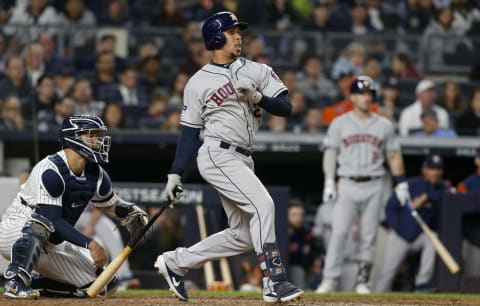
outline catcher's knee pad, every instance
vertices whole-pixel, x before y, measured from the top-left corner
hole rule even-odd
[[[263,272],[263,277],[269,277],[273,282],[286,281],[286,273],[277,247],[275,243],[265,243],[263,246],[263,253],[259,254],[259,259],[261,268]]]
[[[30,285],[31,281],[31,276],[30,274],[40,254],[41,249],[44,249],[51,233],[54,232],[54,226],[48,219],[38,214],[33,213],[30,220],[25,225],[22,230],[22,237],[15,242],[12,248],[12,254],[11,263],[4,274],[6,279],[9,279],[18,276],[26,285]]]

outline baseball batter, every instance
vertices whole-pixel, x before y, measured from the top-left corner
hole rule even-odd
[[[4,295],[11,298],[34,298],[40,295],[52,296],[83,297],[87,295],[84,289],[94,281],[107,261],[105,251],[97,241],[86,236],[73,227],[90,200],[105,213],[112,217],[124,218],[122,222],[131,233],[139,231],[148,221],[146,213],[135,204],[124,202],[113,192],[109,176],[99,164],[107,162],[110,145],[110,137],[103,135],[107,128],[99,117],[83,115],[70,117],[64,120],[60,132],[60,141],[63,149],[52,155],[46,157],[35,165],[29,177],[5,212],[0,223],[0,254],[11,262],[3,274],[6,280],[4,287]],[[115,276],[102,292],[108,294],[115,292],[118,282]],[[32,271],[36,272],[40,276],[33,276]]]
[[[344,260],[344,244],[353,220],[357,214],[360,219],[360,234],[359,269],[355,287],[355,291],[360,294],[370,293],[369,279],[373,255],[373,247],[381,211],[384,206],[381,200],[382,192],[385,187],[382,178],[385,172],[383,164],[386,159],[395,178],[398,183],[404,182],[404,167],[399,143],[396,137],[393,125],[386,119],[370,112],[370,107],[375,96],[375,92],[373,80],[366,76],[359,76],[352,83],[350,89],[350,100],[353,106],[353,110],[336,118],[329,127],[324,142],[323,166],[325,181],[323,196],[324,203],[334,199],[337,193],[334,185],[335,171],[339,178],[338,187],[338,198],[334,206],[331,237],[327,250],[323,281],[317,289],[317,293],[326,293],[336,290],[338,278],[341,274],[341,266]],[[337,160],[339,165],[336,170]]]
[[[264,276],[263,281],[264,288],[263,297],[266,302],[290,301],[302,295],[303,291],[288,282],[276,243],[274,220],[275,212],[273,200],[254,172],[254,164],[251,156],[254,149],[255,136],[262,118],[262,109],[278,116],[288,116],[291,112],[291,105],[287,95],[287,89],[272,69],[267,65],[255,63],[240,56],[242,40],[240,32],[248,27],[246,23],[238,21],[235,15],[229,12],[220,12],[209,17],[204,23],[202,30],[206,48],[213,51],[213,61],[203,67],[191,77],[186,86],[184,94],[184,108],[181,116],[182,130],[177,146],[176,154],[165,190],[165,196],[174,200],[173,191],[176,185],[181,185],[181,176],[188,162],[197,151],[200,131],[204,131],[204,141],[197,154],[198,168],[203,178],[218,190],[225,211],[229,221],[229,228],[210,236],[189,248],[180,248],[160,255],[155,264],[168,283],[173,292],[182,300],[187,300],[188,296],[184,286],[183,277],[190,269],[202,266],[207,261],[243,253],[254,248],[258,255]]]

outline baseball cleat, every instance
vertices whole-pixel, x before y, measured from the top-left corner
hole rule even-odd
[[[322,294],[334,292],[336,289],[336,282],[332,280],[324,279],[326,280],[323,280],[316,290],[316,293]]]
[[[20,280],[16,278],[13,278],[6,281],[4,287],[4,294],[6,297],[18,299],[27,299],[36,298],[40,296],[40,292],[37,290],[32,289],[32,288],[27,286]]]
[[[266,294],[264,292],[263,298],[265,302],[287,302],[292,301],[302,296],[304,292],[300,289],[296,287],[288,281],[281,281],[273,284],[274,291]]]
[[[160,274],[164,277],[168,284],[170,289],[175,295],[175,296],[181,300],[186,301],[188,300],[188,294],[185,288],[183,277],[177,274],[170,270],[166,264],[164,256],[160,255],[157,259],[154,265],[158,270]]]
[[[366,283],[357,283],[355,287],[355,292],[358,294],[369,294],[372,292]]]

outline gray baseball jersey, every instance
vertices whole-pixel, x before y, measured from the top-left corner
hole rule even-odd
[[[228,218],[229,228],[212,235],[188,248],[178,248],[171,252],[164,253],[167,264],[174,272],[183,275],[190,269],[199,267],[207,261],[240,254],[254,248],[257,254],[262,253],[264,243],[276,243],[275,230],[275,206],[269,193],[255,174],[253,160],[249,154],[237,148],[250,149],[254,147],[255,136],[262,118],[261,109],[235,90],[235,81],[250,80],[264,96],[276,96],[287,89],[272,69],[266,65],[253,62],[244,58],[238,58],[228,66],[221,66],[213,64],[207,64],[188,81],[184,95],[184,107],[180,123],[186,126],[204,129],[204,143],[198,152],[197,161],[199,171],[203,178],[219,191],[222,204]]]
[[[3,257],[10,261],[12,246],[22,235],[22,229],[30,217],[33,211],[32,207],[37,203],[60,206],[62,206],[62,196],[55,197],[50,194],[43,185],[42,180],[42,174],[48,171],[54,171],[60,175],[58,169],[50,159],[47,157],[35,165],[26,183],[21,186],[21,189],[11,204],[6,210],[0,223],[0,252]],[[76,286],[81,287],[94,281],[97,277],[95,273],[97,268],[93,265],[93,260],[88,249],[80,246],[75,245],[67,241],[56,244],[48,243],[46,249],[41,251],[39,258],[34,267],[35,271],[49,278]],[[100,178],[97,185],[97,190],[92,198],[100,201],[111,196],[111,191],[105,196],[101,196],[98,190],[102,184]],[[97,204],[103,207],[113,205],[118,199],[115,195],[110,200]],[[66,157],[64,151],[56,153],[66,162]],[[27,205],[21,204],[23,200]],[[104,171],[100,168],[101,173]]]
[[[240,57],[230,64],[228,68],[210,63],[206,65],[190,78],[185,88],[184,99],[184,106],[181,116],[181,124],[187,126],[195,128],[204,128],[204,136],[216,139],[222,139],[246,148],[253,148],[255,140],[255,136],[262,119],[262,111],[260,107],[251,102],[246,101],[244,97],[235,90],[235,83],[239,80],[248,80],[255,84],[258,90],[264,95],[274,97],[287,89],[271,67]]]
[[[336,173],[340,176],[380,176],[384,174],[385,170],[383,165],[385,161],[385,153],[397,151],[400,151],[400,145],[395,133],[392,123],[386,119],[373,113],[370,118],[366,120],[361,120],[354,116],[353,112],[349,112],[334,119],[328,129],[324,144],[325,148],[333,148],[337,149],[339,167]]]

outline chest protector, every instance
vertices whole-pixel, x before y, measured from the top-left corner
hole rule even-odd
[[[65,189],[62,198],[62,218],[66,219],[73,227],[86,207],[86,206],[92,198],[97,188],[97,182],[99,178],[99,167],[95,164],[88,163],[84,170],[85,176],[81,178],[72,175],[65,161],[58,155],[51,155],[49,158],[57,167],[65,183]]]

